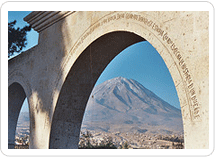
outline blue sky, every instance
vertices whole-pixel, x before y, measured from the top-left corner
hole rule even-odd
[[[169,103],[174,106],[180,109],[180,105],[176,90],[171,76],[168,69],[165,64],[163,60],[154,47],[148,42],[144,41],[145,42],[140,42],[128,47],[124,50],[112,60],[103,72],[99,78],[96,84],[99,84],[109,79],[120,76],[130,79],[133,79],[141,83],[145,87],[153,92],[161,98]]]
[[[133,79],[139,82],[145,87],[153,92],[161,98],[172,105],[180,109],[180,105],[176,90],[171,76],[163,60],[156,50],[151,44],[146,41],[137,43],[129,47],[124,50],[118,55],[113,59],[101,75],[98,80],[96,84],[99,84],[109,79],[121,76],[129,79]],[[20,12],[8,12],[8,21],[10,22],[17,19],[17,26],[20,27],[27,25],[27,23],[23,21],[23,18],[31,12],[24,12],[18,11]],[[32,31],[28,33],[27,38],[28,42],[27,46],[24,50],[28,49],[37,44],[38,40],[38,33],[32,30]],[[28,110],[27,106],[27,102],[25,100],[22,110],[26,111]]]

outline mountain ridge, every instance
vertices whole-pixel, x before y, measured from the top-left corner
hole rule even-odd
[[[141,84],[135,80],[131,79],[127,79],[122,77],[118,77],[108,80],[101,84],[96,86],[93,90],[88,101],[85,114],[83,121],[83,127],[87,129],[96,129],[102,128],[106,123],[106,127],[110,129],[106,131],[120,130],[120,126],[128,125],[125,130],[138,129],[141,131],[140,127],[145,127],[144,132],[145,130],[152,131],[148,129],[152,126],[155,128],[156,126],[161,127],[157,129],[179,132],[183,132],[183,128],[180,109],[176,108],[157,96],[156,94],[146,88]],[[113,126],[119,124],[119,129]]]

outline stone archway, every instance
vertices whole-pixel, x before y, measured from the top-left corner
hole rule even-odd
[[[71,146],[77,149],[78,135],[85,106],[84,106],[94,85],[101,72],[97,69],[101,66],[95,62],[100,55],[93,56],[96,48],[101,49],[100,45],[92,47],[90,42],[95,41],[104,35],[117,31],[130,32],[137,36],[147,40],[154,46],[165,62],[169,70],[174,82],[180,102],[182,114],[184,130],[185,148],[195,148],[200,145],[193,144],[194,141],[199,142],[198,144],[202,144],[204,149],[208,144],[201,143],[207,141],[201,138],[191,128],[198,129],[201,119],[200,104],[198,100],[195,86],[196,84],[193,80],[191,72],[188,68],[192,66],[187,63],[181,50],[175,42],[177,40],[171,38],[173,34],[170,35],[167,31],[162,28],[163,24],[160,24],[154,17],[144,13],[144,14],[137,12],[114,12],[104,16],[89,27],[81,36],[73,46],[67,59],[63,65],[64,76],[62,76],[61,82],[57,82],[56,88],[61,89],[58,101],[55,108],[55,112],[53,116],[52,128],[50,136],[50,148],[66,148]],[[74,109],[72,110],[68,110],[68,103],[60,99],[64,97],[63,93],[68,91],[67,87],[64,91],[64,86],[70,75],[67,74],[73,74],[73,78],[74,82],[78,83],[76,86],[72,85],[74,92],[73,103],[75,107],[69,107]],[[70,140],[65,137],[61,138],[61,131],[65,128],[64,125],[71,128],[66,128],[69,135],[71,134]],[[59,146],[52,146],[55,141],[64,142]],[[77,62],[81,62],[83,66],[79,66],[79,72],[75,65]],[[66,113],[65,116],[73,115],[70,117],[62,118],[62,111]],[[88,57],[82,55],[85,51],[89,51]],[[106,63],[111,60],[108,54]],[[87,64],[90,64],[87,69],[83,68]],[[80,78],[78,78],[77,71],[80,75]],[[207,123],[205,127],[209,127]],[[86,46],[89,46],[86,50]],[[203,131],[205,135],[207,134]],[[61,145],[65,143],[62,147]],[[76,73],[75,69],[77,69]]]
[[[32,93],[31,85],[28,80],[26,74],[22,72],[20,67],[16,65],[12,62],[14,62],[13,60],[9,60],[8,87],[8,147],[9,149],[13,149],[14,147],[15,139],[15,135],[17,124],[18,119],[21,109],[23,105],[24,100],[27,99],[29,112],[30,124],[30,142],[32,142],[32,137],[33,139],[32,132],[32,127],[31,127],[34,123],[34,118],[32,114],[32,112],[30,99],[29,95],[30,97]],[[17,67],[14,69],[10,69],[11,64],[13,67],[14,65]]]

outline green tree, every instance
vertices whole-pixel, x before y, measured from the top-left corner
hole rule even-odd
[[[8,57],[12,56],[15,52],[19,53],[27,44],[27,36],[26,38],[27,32],[31,30],[31,26],[26,26],[21,29],[19,27],[17,28],[14,27],[17,21],[15,20],[12,22],[8,23]]]

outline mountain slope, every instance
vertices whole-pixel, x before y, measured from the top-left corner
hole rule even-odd
[[[111,132],[119,131],[126,132],[139,132],[164,133],[183,133],[183,128],[181,115],[181,111],[161,99],[152,92],[146,88],[136,81],[131,79],[130,80],[122,77],[118,77],[107,81],[95,87],[92,92],[87,105],[85,115],[83,121],[83,129],[87,129],[91,130]]]

